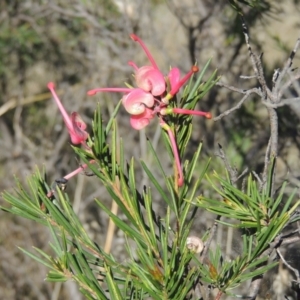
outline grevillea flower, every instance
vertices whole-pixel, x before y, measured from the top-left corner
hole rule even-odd
[[[47,84],[48,88],[52,94],[55,101],[63,117],[64,122],[68,130],[70,135],[71,141],[74,144],[83,144],[87,148],[86,141],[88,137],[88,133],[85,130],[87,126],[86,125],[81,118],[77,112],[72,112],[70,116],[69,116],[61,102],[55,90],[55,86],[53,82],[51,82]]]
[[[99,92],[117,92],[124,93],[122,99],[122,103],[125,109],[130,115],[130,123],[133,128],[139,130],[147,126],[155,116],[159,117],[162,128],[167,131],[173,150],[175,162],[178,172],[178,177],[177,182],[178,186],[182,186],[184,179],[176,142],[172,129],[168,125],[164,120],[164,116],[170,114],[182,114],[203,116],[209,119],[211,118],[211,114],[207,112],[197,111],[180,108],[172,108],[168,107],[169,101],[178,93],[180,89],[188,80],[191,76],[199,70],[197,66],[193,66],[187,74],[182,78],[180,78],[180,72],[178,68],[172,68],[166,77],[160,70],[148,49],[140,38],[134,34],[131,34],[130,37],[141,45],[151,64],[146,66],[138,67],[132,60],[128,64],[134,68],[135,74],[136,88],[98,88],[88,91],[88,95],[94,95]]]
[[[147,126],[150,122],[156,115],[153,111],[153,107],[155,102],[154,96],[149,92],[144,91],[140,88],[99,88],[88,91],[88,95],[93,95],[99,92],[120,92],[126,94],[122,98],[122,103],[125,109],[131,116],[130,121],[131,125],[134,129],[138,130],[142,129]]]

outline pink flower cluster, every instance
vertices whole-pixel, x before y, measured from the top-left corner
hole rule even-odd
[[[98,88],[88,91],[88,95],[93,95],[99,92],[120,92],[125,94],[122,99],[122,103],[125,109],[130,115],[130,123],[133,128],[139,130],[147,126],[154,117],[157,116],[161,117],[167,114],[175,113],[201,115],[211,119],[211,114],[206,112],[194,111],[176,108],[167,108],[170,99],[174,97],[190,77],[194,73],[198,71],[198,67],[194,66],[191,69],[181,80],[179,68],[172,68],[166,78],[159,69],[150,52],[140,38],[133,34],[132,33],[131,38],[140,44],[145,52],[151,64],[152,65],[143,66],[139,68],[134,62],[130,61],[128,64],[134,68],[135,74],[136,88]],[[167,91],[168,83],[170,86],[170,91]]]
[[[173,151],[178,174],[177,185],[182,186],[184,179],[176,142],[172,129],[168,125],[164,120],[164,116],[170,114],[177,114],[196,115],[203,116],[210,119],[212,115],[208,112],[197,111],[180,108],[169,107],[169,101],[178,93],[180,89],[194,73],[198,72],[198,67],[194,66],[191,69],[183,78],[180,78],[180,72],[178,68],[172,68],[166,77],[161,72],[151,54],[141,39],[134,34],[131,34],[131,38],[140,44],[150,61],[150,65],[139,67],[131,60],[128,64],[134,68],[136,88],[124,88],[114,87],[98,88],[88,91],[88,95],[94,95],[99,92],[119,92],[124,94],[122,98],[122,103],[125,109],[130,115],[130,123],[133,128],[137,130],[143,129],[150,123],[153,118],[158,117],[161,127],[167,131]],[[52,94],[62,114],[65,123],[70,135],[73,144],[81,144],[87,148],[86,141],[89,134],[85,131],[86,125],[82,120],[78,114],[74,112],[69,116],[65,110],[55,91],[54,83],[49,83],[48,87]],[[68,175],[64,178],[69,179]]]
[[[194,66],[191,69],[184,77],[180,79],[180,72],[178,68],[172,68],[166,77],[160,70],[148,49],[140,38],[134,34],[131,34],[131,38],[140,44],[150,61],[150,65],[139,67],[131,60],[128,64],[134,68],[135,72],[135,76],[136,88],[120,88],[116,87],[102,88],[98,88],[88,91],[88,95],[94,95],[99,92],[120,92],[125,94],[122,98],[122,103],[125,109],[130,115],[130,123],[133,128],[139,130],[147,126],[153,118],[158,117],[161,125],[168,133],[172,147],[178,172],[178,178],[177,182],[178,186],[182,186],[184,180],[178,151],[174,135],[171,129],[164,120],[164,116],[170,114],[182,114],[203,116],[210,119],[212,115],[208,112],[197,111],[178,108],[168,107],[169,101],[178,93],[180,89],[194,73],[198,72],[198,67]]]

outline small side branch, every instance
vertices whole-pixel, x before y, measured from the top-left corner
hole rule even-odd
[[[283,79],[291,67],[293,63],[293,60],[299,48],[300,44],[300,36],[297,40],[293,50],[292,51],[283,69],[279,75],[273,90],[273,92],[276,96],[277,95]],[[280,99],[279,97],[276,98]]]
[[[263,99],[266,99],[271,96],[271,92],[267,86],[261,62],[261,59],[262,55],[259,57],[253,53],[249,40],[250,40],[247,26],[243,17],[241,17],[242,23],[243,32],[247,46],[251,61],[253,69],[258,80],[261,86],[263,95]]]
[[[300,285],[300,278],[299,271],[291,266],[285,259],[281,253],[279,249],[276,249],[276,251],[283,263],[289,270],[293,272],[296,278],[296,280],[295,280],[298,285]]]
[[[216,233],[218,226],[218,221],[220,220],[221,216],[217,216],[217,217],[213,225],[210,229],[209,237],[208,238],[204,245],[204,248],[202,253],[201,254],[200,262],[203,263],[210,247],[212,241]]]
[[[268,171],[268,168],[270,160],[270,155],[271,143],[271,139],[270,137],[268,144],[265,155],[264,166],[263,174],[262,177],[263,183],[261,187],[262,189],[263,185],[267,182]]]
[[[289,98],[281,100],[279,103],[275,103],[275,104],[267,102],[268,101],[263,101],[263,103],[266,107],[273,108],[277,108],[287,105],[291,104],[295,102],[300,101],[300,97],[296,97],[292,98]]]
[[[229,173],[232,184],[235,184],[237,182],[238,178],[237,170],[231,166],[227,159],[227,158],[222,146],[219,144],[218,143],[219,149],[219,150],[215,155],[221,158],[224,163],[226,169]]]
[[[217,121],[221,119],[225,116],[226,116],[239,109],[252,93],[258,94],[258,89],[256,88],[248,90],[243,94],[245,94],[243,98],[233,107],[225,111],[218,116],[213,118],[214,121]]]

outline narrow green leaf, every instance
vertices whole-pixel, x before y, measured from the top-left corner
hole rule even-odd
[[[154,219],[156,216],[152,206],[152,198],[150,190],[148,190],[148,191],[144,196],[146,210],[148,222],[149,227],[150,231],[151,242],[152,246],[156,248],[158,252],[157,238],[155,230],[155,225],[156,221],[154,221]]]
[[[131,193],[131,196],[128,196],[125,198],[131,203],[135,206],[135,211],[139,211],[140,209],[140,205],[138,202],[138,197],[137,193],[135,176],[134,165],[134,159],[132,158],[130,163],[129,170],[129,185]],[[122,184],[123,190],[127,190],[128,189],[123,186]],[[128,195],[128,193],[126,194]]]
[[[167,175],[166,175],[164,170],[159,159],[157,155],[157,152],[153,147],[152,143],[148,140],[148,144],[151,154],[152,154],[155,161],[159,169],[167,187],[169,191],[171,191],[173,190],[173,186],[172,186],[167,178]],[[167,138],[166,138],[168,142],[169,140],[167,134],[165,134]],[[170,151],[172,152],[171,148]],[[168,197],[165,198],[168,199]],[[162,193],[161,195],[163,196]]]
[[[202,180],[206,173],[209,166],[210,161],[209,159],[205,166],[202,170],[201,174],[200,174],[195,183],[193,187],[192,186],[192,191],[190,192],[189,197],[190,200],[185,200],[191,203],[194,198],[198,188]],[[184,194],[185,196],[185,192],[183,190],[181,194],[180,192],[180,198],[183,197]],[[188,191],[187,189],[186,192]],[[185,187],[184,188],[185,190]]]
[[[194,85],[192,90],[190,91],[189,96],[187,100],[187,102],[194,98],[197,95],[196,92],[199,86],[206,71],[211,61],[211,57],[206,63],[204,67],[202,68],[201,72],[197,78],[197,79]]]
[[[83,272],[83,271],[79,263],[75,254],[68,252],[66,253],[67,259],[68,261],[71,269],[75,276],[78,277],[79,280],[81,280],[86,283],[85,277],[82,276]]]
[[[158,182],[155,177],[151,172],[143,161],[141,161],[142,166],[143,168],[150,180],[153,184],[157,190],[159,194],[160,195],[161,195],[164,201],[169,205],[173,207],[173,205],[171,201],[170,201],[168,196],[166,195],[161,186]]]
[[[117,135],[116,122],[113,122],[112,140],[111,145],[112,158],[112,162],[111,177],[112,181],[116,181],[115,180],[117,165]]]
[[[195,169],[198,162],[198,158],[199,158],[202,147],[202,142],[200,142],[198,147],[196,151],[193,156],[191,163],[190,162],[189,167],[185,175],[185,182],[187,183],[187,187],[189,182],[190,183],[194,174]],[[203,174],[203,170],[202,172],[201,176]]]
[[[240,277],[239,275],[239,280],[241,283],[245,281],[253,278],[262,274],[264,274],[268,271],[273,268],[277,265],[278,265],[278,262],[274,262],[269,264],[261,268],[259,268],[251,272],[243,274]]]
[[[105,135],[107,136],[110,131],[115,118],[117,116],[119,109],[122,104],[122,100],[120,100],[116,106],[113,112],[107,125],[105,129]]]
[[[69,279],[67,277],[62,274],[55,271],[52,271],[50,270],[47,275],[46,280],[49,282],[65,282]]]
[[[284,215],[288,210],[292,201],[293,200],[297,190],[295,188],[294,190],[290,195],[285,204],[283,208],[280,212],[280,217]]]
[[[48,263],[44,260],[35,255],[20,247],[17,248],[19,249],[24,253],[33,259],[49,268],[50,269],[51,269],[55,271],[55,269],[52,265]],[[45,256],[49,257],[49,261],[53,260],[47,255],[43,251],[44,256]],[[40,250],[40,254],[42,251]],[[39,249],[37,249],[35,250],[39,250]]]
[[[106,281],[108,286],[109,294],[112,299],[119,300],[123,300],[124,298],[121,293],[117,284],[116,284],[112,274],[111,269],[107,266],[105,266],[106,274]]]
[[[119,216],[114,215],[111,211],[104,206],[100,201],[96,200],[95,200],[100,207],[106,212],[116,225],[119,228],[126,234],[132,238],[139,240],[140,244],[144,242],[139,232],[132,228],[118,217]]]

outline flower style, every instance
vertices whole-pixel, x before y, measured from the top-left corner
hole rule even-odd
[[[88,138],[88,134],[85,130],[87,126],[83,121],[77,112],[72,112],[70,116],[69,116],[61,102],[55,90],[55,85],[53,82],[49,82],[47,86],[51,93],[63,117],[64,122],[69,132],[70,137],[73,144],[82,144],[87,151],[90,151],[90,147],[85,143]],[[87,163],[80,166],[80,167],[58,180],[56,180],[56,184],[59,185],[62,190],[64,190],[69,179],[76,175],[88,167]],[[52,189],[48,192],[47,197],[50,198],[54,196],[54,189]],[[88,162],[92,164],[96,161],[92,160]]]
[[[156,114],[153,109],[155,101],[153,94],[147,92],[140,88],[99,88],[88,91],[88,95],[93,95],[99,92],[121,92],[126,94],[122,98],[122,103],[126,111],[131,115],[130,122],[132,127],[137,130],[140,130],[147,126],[150,122],[155,116]]]
[[[87,144],[86,146],[86,141],[88,137],[88,133],[85,130],[87,126],[86,125],[81,118],[77,112],[72,112],[70,116],[69,116],[61,102],[55,90],[55,86],[53,82],[49,82],[47,86],[51,93],[63,117],[63,119],[68,130],[70,135],[71,141],[74,144],[81,144],[86,148],[88,148]]]
[[[122,103],[125,109],[130,115],[130,123],[133,128],[137,130],[145,128],[156,115],[160,120],[160,124],[164,130],[166,130],[169,136],[172,147],[178,174],[177,182],[178,186],[182,186],[184,179],[176,142],[173,131],[164,120],[164,116],[170,114],[177,114],[196,115],[203,116],[209,119],[212,117],[210,113],[206,112],[190,110],[181,108],[172,108],[168,107],[169,102],[179,91],[182,86],[188,81],[191,76],[199,70],[197,66],[193,66],[189,72],[182,78],[180,78],[180,72],[178,68],[172,68],[166,77],[162,74],[148,49],[141,39],[134,34],[130,34],[131,39],[139,43],[150,61],[150,65],[139,67],[132,61],[127,63],[134,68],[135,74],[136,88],[119,88],[115,87],[103,88],[98,88],[88,91],[88,95],[94,95],[99,92],[119,92],[124,94],[122,98]]]
[[[51,189],[52,190],[48,191],[47,196],[48,198],[52,198],[54,196],[55,192],[54,186],[59,186],[59,188],[63,191],[66,189],[67,185],[69,179],[83,171],[87,168],[88,168],[88,164],[82,164],[82,165],[70,173],[61,178],[55,180],[55,184],[54,185]],[[93,164],[97,161],[93,160],[90,160],[89,163],[91,164]]]

